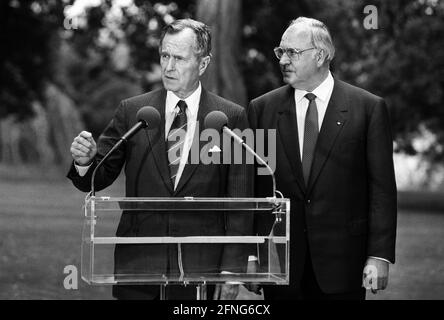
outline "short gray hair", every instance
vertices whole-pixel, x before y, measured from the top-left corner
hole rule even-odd
[[[300,17],[292,21],[291,20],[289,27],[291,27],[297,24],[301,24],[309,30],[311,34],[311,41],[313,46],[320,49],[324,50],[326,54],[326,60],[330,63],[333,59],[335,54],[335,50],[332,39],[330,33],[328,29],[324,23],[318,20],[311,18],[304,17]]]
[[[187,28],[191,29],[195,33],[196,37],[196,45],[195,47],[197,56],[202,57],[206,56],[211,55],[211,37],[210,28],[205,24],[201,22],[191,19],[179,19],[164,27],[160,39],[160,45],[162,45],[162,42],[166,34],[176,34]]]

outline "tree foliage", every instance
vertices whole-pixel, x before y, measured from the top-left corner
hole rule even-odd
[[[2,46],[0,53],[0,118],[12,113],[22,118],[32,114],[31,101],[41,100],[44,88],[43,83],[50,78],[53,71],[51,67],[52,43],[54,36],[63,24],[63,9],[65,4],[61,2],[40,0],[36,1],[25,1],[9,0],[0,2],[0,42]]]
[[[347,0],[329,1],[243,0],[239,18],[240,50],[232,53],[238,61],[246,89],[246,101],[282,85],[280,70],[272,49],[279,44],[281,36],[290,21],[299,16],[310,16],[324,21],[331,31],[337,52],[333,65],[334,75],[383,97],[387,100],[391,113],[397,148],[408,153],[420,152],[436,161],[443,158],[444,132],[444,67],[444,3],[438,0],[407,0],[381,1]],[[158,47],[160,31],[165,24],[177,18],[197,17],[200,1],[192,0],[174,2],[134,0],[130,5],[118,7],[114,1],[104,0],[100,4],[87,8],[84,24],[77,30],[68,32],[63,29],[63,2],[38,0],[26,1],[9,0],[1,3],[2,47],[0,66],[0,116],[11,113],[28,114],[31,100],[40,100],[42,81],[53,80],[77,102],[87,119],[98,111],[100,105],[104,106],[99,114],[110,114],[120,97],[135,92],[137,85],[148,91],[159,84]],[[370,4],[378,9],[378,28],[368,30],[362,25],[365,18],[364,7]],[[435,142],[421,149],[414,144],[415,139],[425,131],[433,133]],[[91,121],[97,132],[104,123]],[[119,94],[111,95],[109,91],[122,89]],[[224,45],[230,50],[232,45],[228,39]],[[66,49],[60,54],[60,42]],[[105,97],[109,99],[104,105],[100,103]],[[93,104],[90,98],[96,93]]]

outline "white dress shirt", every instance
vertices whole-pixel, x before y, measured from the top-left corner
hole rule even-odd
[[[317,88],[315,88],[312,92],[316,97],[315,101],[317,106],[318,114],[318,127],[320,131],[326,111],[334,86],[334,80],[329,70],[327,77]],[[304,96],[309,92],[304,90],[296,89],[294,95],[295,100],[297,121],[300,152],[301,160],[302,160],[304,138],[305,122],[306,115],[309,103],[309,100]]]
[[[184,100],[187,105],[186,111],[187,119],[187,129],[183,149],[177,174],[175,181],[174,189],[176,189],[180,180],[182,174],[187,161],[189,152],[192,144],[196,126],[202,88],[199,81],[199,86],[188,98],[184,99],[179,98],[171,91],[167,91],[165,107],[165,140],[166,140],[175,117],[179,110],[177,104],[180,100]]]

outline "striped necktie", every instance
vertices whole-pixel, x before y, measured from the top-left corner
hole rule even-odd
[[[304,96],[309,100],[309,105],[307,111],[305,119],[303,150],[302,163],[304,180],[306,186],[308,185],[314,154],[316,144],[319,132],[318,115],[317,105],[315,100],[317,96],[312,93],[308,93]]]
[[[176,104],[180,111],[176,115],[170,129],[167,137],[167,141],[166,145],[167,149],[167,154],[170,172],[170,178],[174,189],[175,182],[179,167],[185,139],[187,127],[187,120],[186,111],[187,105],[185,101],[181,100]]]

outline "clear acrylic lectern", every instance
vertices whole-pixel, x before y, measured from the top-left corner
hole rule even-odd
[[[289,284],[289,246],[290,240],[289,199],[279,198],[137,198],[99,197],[88,195],[85,200],[84,211],[85,217],[82,242],[82,279],[89,284],[100,285],[110,284],[115,285],[161,285],[161,295],[165,285],[197,285],[201,288],[200,299],[205,297],[205,285],[226,282],[284,285]],[[253,233],[258,228],[251,228],[251,234],[237,235],[226,235],[222,232],[214,232],[214,225],[227,219],[231,215],[249,215],[261,223],[260,233]],[[248,256],[243,256],[242,261],[230,261],[237,268],[222,270],[206,263],[219,257],[225,250],[239,250],[258,257],[259,268],[253,271],[247,270]],[[172,220],[181,226],[181,233],[175,232]],[[185,223],[198,225],[197,231],[192,225],[187,227]],[[181,220],[185,214],[189,219]],[[188,235],[182,230],[190,230]],[[147,229],[139,228],[143,224]]]

